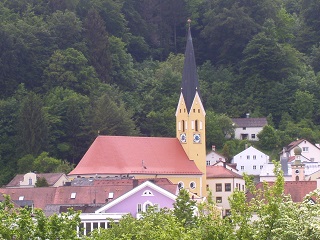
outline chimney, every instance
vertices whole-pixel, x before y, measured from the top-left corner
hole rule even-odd
[[[250,113],[246,113],[246,118],[249,118],[250,117]]]
[[[216,146],[214,145],[212,145],[212,151],[216,151]]]

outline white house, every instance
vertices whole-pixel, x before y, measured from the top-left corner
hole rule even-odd
[[[262,130],[265,125],[267,125],[267,119],[265,118],[249,118],[249,115],[247,115],[247,118],[232,118],[233,124],[234,122],[235,132],[235,139],[240,139],[242,140],[247,139],[251,141],[258,141],[258,139],[257,134]]]
[[[218,162],[220,161],[225,162],[226,162],[226,158],[220,154],[215,151],[215,146],[212,146],[212,151],[206,155],[206,165],[208,166],[213,165]]]
[[[269,161],[269,156],[251,146],[250,147],[246,149],[238,154],[234,156],[232,162],[236,164],[238,169],[241,174],[245,172],[246,174],[253,175],[260,175],[261,171],[263,168],[264,164],[268,163]]]
[[[281,156],[285,156],[289,158],[294,156],[294,151],[295,147],[300,147],[302,150],[301,156],[304,158],[308,159],[311,162],[320,162],[320,151],[319,144],[317,144],[315,145],[304,139],[300,139],[292,142],[287,146],[280,152]]]

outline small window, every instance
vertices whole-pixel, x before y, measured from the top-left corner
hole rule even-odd
[[[221,183],[217,183],[216,186],[216,192],[222,192],[222,184]]]
[[[255,139],[256,135],[255,134],[251,134],[251,138],[254,139]]]
[[[250,155],[247,155],[247,159],[250,159]]]
[[[142,205],[143,204],[139,203],[137,205],[137,211],[138,213],[142,212]]]
[[[242,191],[244,191],[244,185],[242,185]]]
[[[222,197],[216,197],[216,203],[222,203]]]
[[[253,155],[253,159],[256,160],[256,155]]]
[[[256,170],[256,165],[253,165],[253,169]]]
[[[108,197],[108,199],[113,199],[114,195],[114,193],[113,192],[109,192]]]
[[[230,209],[226,209],[225,212],[226,216],[230,216],[231,214],[231,210]]]
[[[303,147],[302,150],[304,152],[308,152],[309,150],[309,148],[307,147]]]
[[[196,184],[193,180],[191,183],[190,181],[190,187],[191,189],[195,189],[196,188]]]
[[[260,165],[260,169],[263,169],[263,165]]]
[[[145,190],[142,195],[143,196],[154,196],[152,192],[149,190]]]
[[[75,199],[76,197],[76,193],[71,193],[71,199]]]
[[[230,192],[231,190],[231,183],[225,183],[225,190],[226,192]]]
[[[241,166],[241,170],[244,170],[244,166]]]
[[[153,206],[155,210],[155,212],[159,212],[160,211],[160,207],[158,203],[155,203]]]
[[[32,185],[32,180],[33,179],[29,178],[29,185]]]
[[[195,120],[195,131],[198,131],[198,120]]]
[[[181,189],[185,188],[184,187],[184,183],[183,182],[179,182],[178,184],[178,188]]]
[[[24,200],[24,196],[19,196],[19,200],[21,201]]]
[[[200,109],[198,109],[198,113],[200,113]]]
[[[211,165],[211,161],[206,161],[206,165],[209,166]]]
[[[246,127],[243,127],[243,130],[246,130]]]
[[[195,109],[193,109],[194,114],[195,113]]]

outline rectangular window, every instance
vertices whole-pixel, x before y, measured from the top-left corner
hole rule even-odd
[[[304,152],[308,152],[309,148],[307,147],[302,147],[302,151]]]
[[[246,127],[243,127],[243,130],[246,130]]]
[[[216,192],[222,192],[222,184],[221,183],[217,183],[216,186]]]
[[[256,135],[255,137],[255,134],[251,134],[251,138],[254,139],[255,139]]]
[[[230,209],[226,209],[225,212],[226,216],[232,215],[231,214],[231,210]]]
[[[244,191],[244,185],[242,185],[242,191]]]
[[[256,160],[256,155],[253,155],[253,159]]]
[[[75,199],[76,197],[76,193],[71,193],[71,199]]]
[[[250,155],[247,155],[247,159],[250,159]]]
[[[206,165],[209,166],[210,166],[211,161],[206,161]]]
[[[231,190],[231,183],[225,183],[225,190],[226,192],[230,192]]]
[[[256,165],[253,165],[253,169],[256,170]]]
[[[244,170],[244,166],[241,166],[241,170]]]
[[[137,211],[138,213],[142,212],[142,204],[140,203],[138,203],[137,207]]]
[[[160,210],[159,204],[156,203],[153,205],[155,212],[159,212]]]
[[[216,203],[222,203],[222,197],[216,197]]]
[[[260,165],[260,169],[263,169],[263,165]]]

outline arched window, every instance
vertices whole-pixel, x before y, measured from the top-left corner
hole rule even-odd
[[[198,120],[195,120],[195,131],[198,131]]]
[[[296,176],[295,180],[298,181],[299,181],[299,176]]]
[[[181,189],[183,189],[184,188],[184,184],[181,180],[178,184],[178,188]]]

